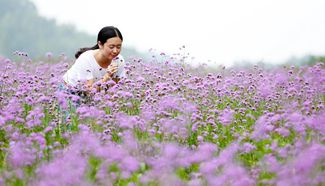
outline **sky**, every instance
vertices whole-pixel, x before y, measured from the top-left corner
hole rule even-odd
[[[151,48],[158,53],[162,52],[173,55],[181,52],[189,55],[193,63],[221,64],[227,66],[243,61],[262,62],[279,64],[293,57],[302,57],[306,55],[325,55],[325,0],[113,0],[31,0],[35,4],[41,15],[56,19],[59,24],[73,24],[78,30],[87,32],[96,35],[102,27],[112,25],[118,27],[122,33],[124,38],[123,45],[133,47],[142,52],[147,52]],[[180,50],[184,45],[185,49]]]

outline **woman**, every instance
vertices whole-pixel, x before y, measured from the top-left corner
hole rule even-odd
[[[91,91],[95,83],[103,84],[108,81],[111,80],[118,82],[120,78],[124,78],[126,75],[124,67],[125,67],[125,63],[123,57],[120,55],[123,39],[122,35],[118,28],[112,26],[108,26],[103,28],[99,31],[97,39],[97,43],[95,46],[88,48],[82,48],[75,54],[76,60],[70,69],[64,74],[63,79],[66,87],[82,87],[86,86],[81,90],[78,88],[78,91],[87,92]]]

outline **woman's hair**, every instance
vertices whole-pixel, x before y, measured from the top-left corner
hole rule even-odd
[[[123,42],[123,37],[121,33],[118,28],[117,28],[113,26],[105,26],[107,27],[103,27],[99,32],[97,38],[97,44],[92,47],[90,47],[80,48],[79,51],[76,52],[75,57],[77,58],[84,52],[88,50],[100,49],[99,48],[98,42],[99,40],[101,44],[104,44],[107,40],[108,39],[115,37],[119,37]]]

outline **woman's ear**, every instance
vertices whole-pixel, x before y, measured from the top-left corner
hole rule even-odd
[[[100,49],[103,47],[102,43],[99,41],[97,43]]]

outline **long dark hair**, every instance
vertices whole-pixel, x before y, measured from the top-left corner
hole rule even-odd
[[[113,26],[105,26],[107,27],[103,27],[99,32],[97,38],[97,43],[93,47],[89,47],[81,48],[75,54],[75,58],[77,58],[84,52],[88,50],[100,49],[99,48],[98,42],[99,40],[101,44],[104,44],[107,40],[108,39],[115,37],[119,37],[123,42],[123,37],[121,33],[118,28],[117,28]]]

